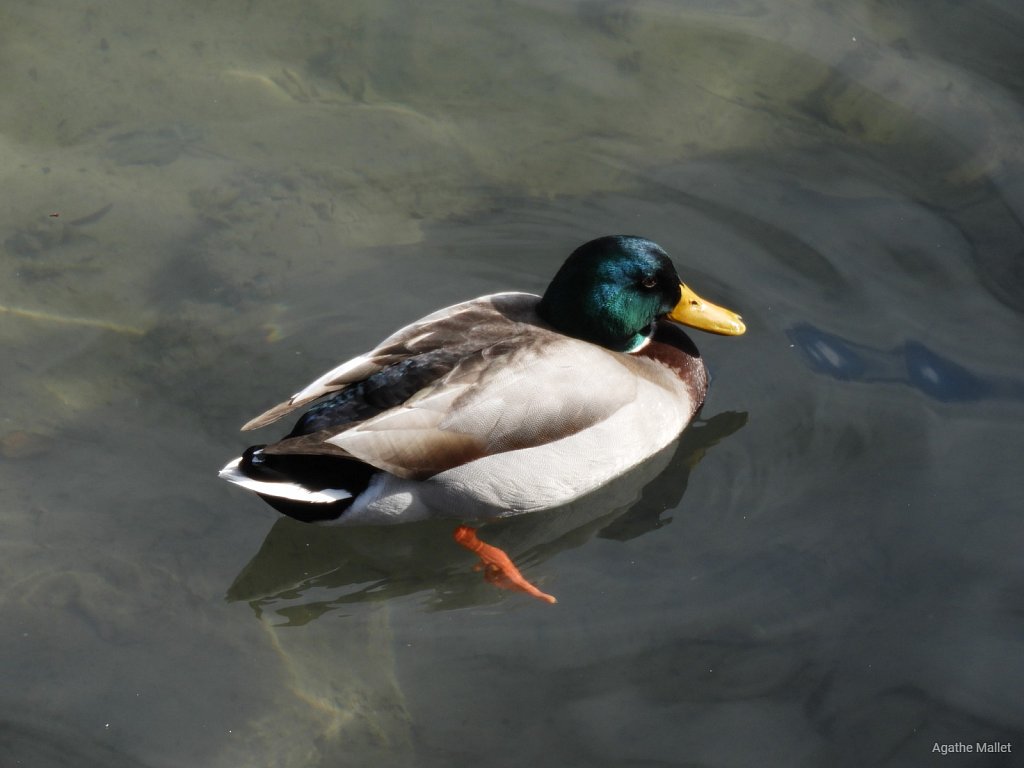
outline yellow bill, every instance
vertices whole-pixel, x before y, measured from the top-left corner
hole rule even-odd
[[[742,335],[746,328],[741,316],[727,309],[704,300],[684,284],[680,284],[681,290],[681,298],[675,307],[667,316],[670,320],[713,333],[725,335]]]

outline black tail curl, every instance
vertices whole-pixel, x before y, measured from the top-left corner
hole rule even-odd
[[[263,451],[264,445],[256,445],[244,450],[238,469],[246,476],[254,480],[297,484],[311,491],[327,489],[343,489],[352,495],[348,498],[326,503],[310,503],[263,494],[257,494],[268,504],[283,514],[304,522],[314,522],[337,519],[367,487],[372,476],[378,471],[373,467],[357,460],[324,455],[296,454],[268,454]]]

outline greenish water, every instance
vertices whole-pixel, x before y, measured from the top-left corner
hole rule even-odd
[[[1024,580],[1021,457],[1024,453],[1024,14],[1015,3],[606,2],[358,3],[54,3],[0,6],[0,378],[5,406],[0,421],[0,662],[0,764],[34,766],[820,766],[1017,765],[1024,750]],[[693,334],[714,374],[700,423],[650,464],[571,508],[486,529],[559,604],[553,607],[487,586],[444,524],[346,531],[296,525],[214,476],[247,442],[237,426],[318,374],[434,308],[491,291],[541,290],[566,254],[581,241],[610,232],[642,233],[665,246],[696,290],[743,313],[750,331],[740,340]],[[938,755],[934,743],[1010,743],[1010,753]]]

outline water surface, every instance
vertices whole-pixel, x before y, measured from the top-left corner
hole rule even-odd
[[[329,3],[110,3],[87,7],[58,1],[0,9],[0,162],[6,193],[0,218],[0,334],[5,408],[0,427],[2,657],[6,683],[0,696],[0,763],[39,766],[618,766],[1017,765],[1024,748],[1024,591],[1020,466],[1024,385],[1024,77],[1024,15],[1014,3],[661,2]],[[611,231],[644,234],[665,246],[696,290],[743,313],[750,331],[738,340],[694,334],[714,377],[699,423],[648,465],[567,509],[485,528],[559,604],[554,608],[486,585],[444,524],[346,531],[298,525],[216,479],[215,471],[247,443],[237,426],[325,370],[434,308],[495,290],[541,291],[565,255],[580,242]],[[1011,753],[938,756],[934,743],[1011,743]]]

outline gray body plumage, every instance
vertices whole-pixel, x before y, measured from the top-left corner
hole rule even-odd
[[[685,428],[702,402],[708,385],[704,365],[688,337],[672,323],[656,321],[644,346],[631,353],[618,352],[559,333],[542,321],[535,312],[540,297],[522,293],[498,293],[442,309],[396,332],[371,351],[332,369],[289,399],[248,423],[246,429],[261,427],[321,398],[349,392],[333,404],[331,427],[284,439],[265,448],[266,453],[332,455],[362,461],[380,470],[336,522],[342,524],[376,524],[439,517],[485,519],[541,510],[567,503],[603,485],[666,446]],[[220,472],[223,478],[266,495],[268,483],[256,483],[239,472],[237,459]],[[340,492],[324,489],[324,498],[307,498],[313,503],[336,501]],[[282,483],[281,497],[300,492],[291,484]]]

